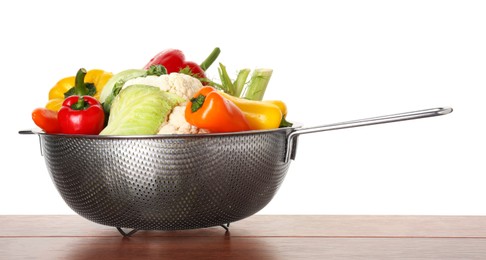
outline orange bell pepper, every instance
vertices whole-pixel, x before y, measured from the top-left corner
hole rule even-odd
[[[213,133],[245,131],[250,130],[249,124],[242,111],[232,102],[220,94],[217,90],[212,87],[207,86],[200,89],[188,103],[185,112],[185,118],[187,122],[199,128],[205,129]]]

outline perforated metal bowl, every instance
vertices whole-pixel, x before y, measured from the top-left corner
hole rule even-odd
[[[314,127],[304,128],[298,126],[265,131],[253,131],[241,133],[190,135],[122,136],[99,136],[47,134],[41,132],[21,131],[20,133],[35,133],[40,137],[41,148],[48,170],[57,189],[64,200],[75,212],[87,219],[100,224],[122,228],[130,228],[140,230],[170,230],[191,229],[222,225],[243,219],[256,213],[268,204],[276,193],[284,179],[291,161],[295,155],[297,136],[301,134],[406,120],[446,114],[452,112],[451,108],[436,108]]]

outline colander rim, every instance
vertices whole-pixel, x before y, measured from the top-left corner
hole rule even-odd
[[[69,134],[58,133],[54,134],[50,133],[46,133],[40,129],[24,130],[18,132],[21,134],[30,133],[45,136],[55,136],[73,138],[105,139],[162,139],[185,138],[209,138],[213,137],[234,136],[245,136],[250,135],[271,133],[278,132],[291,132],[303,126],[301,123],[293,123],[292,127],[283,127],[274,129],[260,130],[254,130],[238,132],[216,133],[187,134],[167,134],[145,135],[91,135]]]

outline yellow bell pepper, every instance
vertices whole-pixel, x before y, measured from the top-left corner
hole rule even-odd
[[[240,98],[235,97],[225,93],[222,93],[223,96],[234,103],[237,107],[241,109],[247,120],[251,129],[254,130],[263,130],[270,129],[279,128],[281,121],[283,117],[283,112],[287,113],[285,104],[281,101],[257,101]]]
[[[287,107],[285,103],[283,101],[279,100],[266,100],[262,102],[264,102],[271,103],[277,105],[280,109],[282,113],[282,115],[284,118],[287,114]]]
[[[60,109],[63,102],[65,98],[65,93],[74,87],[75,83],[75,76],[71,76],[62,79],[57,82],[55,86],[50,89],[49,94],[49,100],[47,104],[46,103],[46,108],[52,110],[57,111]],[[93,85],[96,91],[91,95],[98,100],[100,95],[103,88],[107,82],[113,75],[111,72],[107,72],[103,70],[98,69],[94,69],[88,71],[83,82],[88,83]]]

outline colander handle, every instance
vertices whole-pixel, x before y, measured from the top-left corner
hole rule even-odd
[[[17,132],[22,135],[27,135],[36,134],[33,130],[21,130]]]
[[[285,160],[286,163],[289,159],[294,159],[293,151],[295,145],[294,143],[297,136],[304,134],[327,131],[350,128],[380,124],[402,121],[444,115],[451,113],[453,109],[449,107],[440,107],[438,108],[434,108],[414,111],[395,114],[348,121],[337,123],[318,126],[313,127],[301,128],[294,131],[289,134],[287,138],[287,150]]]

